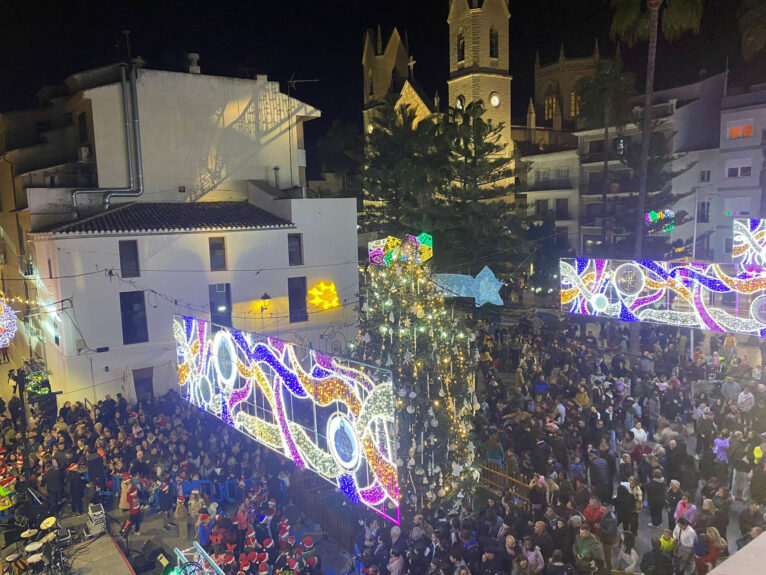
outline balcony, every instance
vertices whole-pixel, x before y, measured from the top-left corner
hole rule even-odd
[[[603,163],[605,158],[603,150],[598,151],[581,151],[579,154],[581,164]],[[622,153],[612,149],[609,154],[609,161],[621,161],[624,157],[624,152]]]
[[[639,178],[623,172],[611,172],[609,175],[609,194],[626,193],[637,193],[639,188]],[[603,173],[592,172],[588,175],[584,174],[580,188],[581,195],[599,195],[603,194]]]
[[[574,188],[574,183],[573,178],[568,177],[566,178],[555,178],[537,181],[528,183],[528,192],[540,191],[561,190],[570,190]]]

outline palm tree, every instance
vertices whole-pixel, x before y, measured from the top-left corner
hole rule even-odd
[[[744,0],[739,11],[739,26],[742,38],[742,53],[745,60],[750,60],[757,53],[766,49],[766,3],[761,0]]]
[[[660,14],[662,10],[662,32],[665,39],[672,41],[688,31],[699,33],[702,10],[702,0],[611,0],[611,5],[615,12],[611,26],[611,34],[614,39],[618,37],[630,46],[639,41],[648,40],[648,47],[645,95],[643,114],[641,166],[636,222],[635,255],[637,259],[642,256],[647,188],[649,145],[651,129],[651,109],[654,87],[654,78],[660,19]]]
[[[584,78],[580,83],[578,91],[580,102],[579,118],[583,119],[587,128],[604,127],[604,152],[602,200],[603,210],[602,237],[604,246],[606,245],[607,225],[606,213],[609,184],[609,155],[611,144],[609,127],[614,126],[619,133],[632,116],[632,111],[629,99],[633,94],[634,79],[632,75],[624,72],[621,58],[617,56],[614,60],[599,60],[593,77]]]

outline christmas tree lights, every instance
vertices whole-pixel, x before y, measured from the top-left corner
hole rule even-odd
[[[402,242],[389,238],[370,243],[371,261],[364,276],[364,285],[361,290],[360,327],[359,336],[353,346],[358,360],[393,369],[396,401],[400,498],[407,513],[422,506],[435,507],[447,505],[468,494],[478,479],[478,466],[473,463],[473,445],[470,438],[472,416],[476,407],[475,392],[475,376],[477,349],[475,336],[445,302],[445,297],[425,261],[434,254],[430,237],[407,236]],[[375,459],[368,454],[368,462]]]

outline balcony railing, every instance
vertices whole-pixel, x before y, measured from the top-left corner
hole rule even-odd
[[[528,185],[528,191],[540,191],[564,189],[573,189],[574,185],[573,178],[568,177],[566,178],[556,178],[531,182]]]
[[[637,193],[639,186],[639,177],[625,177],[617,175],[615,176],[610,175],[608,194],[623,193]],[[602,195],[604,187],[602,175],[591,173],[589,178],[583,177],[582,185],[580,187],[580,193],[583,195]]]

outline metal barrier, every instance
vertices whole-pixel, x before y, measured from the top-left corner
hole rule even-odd
[[[332,486],[319,476],[309,473],[301,473],[293,476],[291,480],[291,499],[294,505],[304,514],[320,525],[321,529],[336,541],[345,549],[349,551],[353,550],[358,529],[357,525],[347,518],[339,515],[337,510],[323,504],[319,495],[324,486],[326,492],[334,491]]]
[[[481,465],[481,472],[480,481],[486,486],[491,489],[503,492],[510,490],[519,499],[523,502],[528,505],[530,501],[528,497],[530,489],[529,484],[509,475],[502,471],[500,465],[488,462],[484,465]]]

